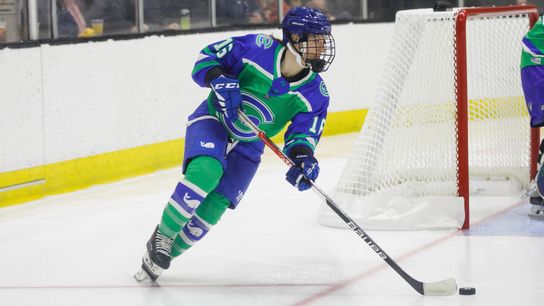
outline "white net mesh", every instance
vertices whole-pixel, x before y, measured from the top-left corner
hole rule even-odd
[[[455,22],[457,11],[440,12],[424,9],[397,12],[393,41],[381,82],[351,156],[335,191],[335,197],[351,217],[367,228],[401,229],[406,228],[460,227],[464,219],[463,200],[457,196],[457,109],[456,105]],[[521,39],[530,26],[526,15],[503,17],[470,18],[467,22],[467,38],[469,154],[470,177],[499,178],[511,181],[518,188],[529,181],[530,145],[529,119],[521,89],[519,68]],[[324,206],[320,213],[320,222],[330,225],[342,225]]]

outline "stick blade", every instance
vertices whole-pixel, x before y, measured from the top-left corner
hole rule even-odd
[[[456,282],[453,278],[449,278],[438,282],[423,283],[423,295],[428,296],[444,296],[453,295],[457,293],[457,286]]]

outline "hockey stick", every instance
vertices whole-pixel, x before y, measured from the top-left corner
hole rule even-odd
[[[451,278],[436,282],[422,282],[415,279],[405,272],[371,237],[366,234],[364,230],[339,207],[332,198],[331,198],[319,187],[311,180],[312,187],[325,201],[330,208],[372,249],[381,258],[420,294],[428,296],[441,296],[452,295],[457,292],[457,285],[455,280]],[[290,158],[283,153],[279,147],[240,110],[238,110],[240,120],[256,134],[286,165],[290,167],[294,165]]]

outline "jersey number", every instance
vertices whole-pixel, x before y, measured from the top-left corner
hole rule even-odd
[[[309,132],[314,134],[318,134],[318,135],[322,133],[324,128],[325,122],[327,120],[323,119],[322,119],[320,124],[319,125],[319,130],[317,130],[318,126],[319,118],[320,117],[316,116],[313,119],[313,123],[310,129],[309,128]]]
[[[233,43],[232,38],[229,38],[224,41],[213,46],[216,51],[217,51],[216,54],[217,58],[221,58],[225,55],[230,51],[231,51],[233,47]]]

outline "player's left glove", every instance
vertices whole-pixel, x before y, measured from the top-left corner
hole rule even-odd
[[[217,99],[214,103],[215,108],[219,111],[223,113],[225,117],[234,122],[238,117],[237,109],[239,108],[242,102],[242,96],[240,91],[239,80],[231,78],[226,77],[222,75],[210,81],[210,85],[215,94]]]
[[[315,181],[319,174],[320,168],[317,159],[313,156],[313,152],[309,150],[303,150],[305,151],[294,153],[289,156],[294,164],[288,171],[286,174],[286,180],[300,191],[308,190],[312,186],[310,181]]]

